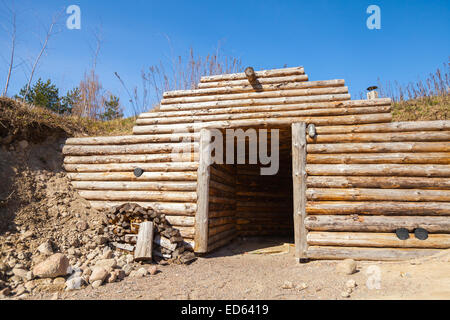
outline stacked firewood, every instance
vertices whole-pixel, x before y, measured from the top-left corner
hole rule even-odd
[[[182,264],[189,263],[196,259],[194,254],[186,249],[191,249],[184,241],[180,234],[180,231],[170,225],[165,216],[150,208],[145,208],[133,203],[126,203],[106,210],[106,216],[108,221],[108,225],[105,230],[108,236],[109,240],[116,248],[130,252],[134,251],[140,224],[145,221],[151,221],[154,227],[153,250],[153,259],[157,262],[165,261]]]

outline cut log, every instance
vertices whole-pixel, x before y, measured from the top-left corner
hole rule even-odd
[[[318,176],[322,175],[327,176],[404,176],[427,177],[450,177],[450,165],[426,165],[404,164],[324,164],[310,164],[305,167],[308,174]]]
[[[258,80],[262,84],[270,84],[290,82],[295,82],[308,81],[308,75],[296,75],[292,76],[278,77],[262,78]],[[222,87],[239,86],[247,85],[249,80],[231,80],[229,81],[223,81],[209,82],[199,83],[198,87],[199,89],[210,88]]]
[[[187,192],[165,191],[128,191],[130,190],[122,191],[113,191],[79,190],[78,192],[80,196],[88,200],[120,201],[129,202],[141,201],[170,202],[195,202],[197,198],[197,194],[194,192]]]
[[[335,246],[309,246],[307,254],[308,258],[315,259],[330,259],[328,260],[343,259],[367,260],[378,261],[398,261],[429,256],[440,252],[440,249],[408,249],[370,248],[339,247]]]
[[[383,201],[371,202],[353,201],[349,202],[341,201],[322,201],[318,202],[308,201],[306,208],[307,213],[316,215],[320,214],[349,215],[353,214],[364,215],[389,215],[436,216],[450,216],[450,203],[446,203],[442,202],[438,203],[428,202],[393,202]]]
[[[198,158],[198,153],[167,153],[165,154],[151,154],[121,155],[90,156],[67,156],[63,159],[65,164],[102,164],[117,163],[121,163],[160,162],[191,162]]]
[[[128,244],[124,243],[112,242],[112,245],[117,248],[123,250],[127,251],[132,252],[135,250],[135,246],[133,245]]]
[[[140,223],[138,236],[137,237],[136,246],[134,254],[134,261],[146,261],[152,259],[153,237],[153,223],[149,221],[144,222]]]
[[[360,232],[393,232],[399,228],[406,228],[411,232],[416,228],[423,228],[432,233],[450,233],[450,221],[449,217],[411,216],[363,216],[359,217],[343,215],[312,215],[306,217],[305,221],[306,229],[314,231],[337,231]]]
[[[450,152],[450,142],[386,142],[382,143],[346,143],[324,144],[309,144],[307,147],[308,154],[312,154],[316,153],[320,154],[341,153],[387,153],[410,152]]]
[[[247,67],[244,72],[245,74],[245,75],[250,83],[251,84],[256,84],[257,82],[257,77],[255,72],[253,68],[251,67]]]
[[[324,134],[318,135],[313,138],[308,137],[307,139],[308,143],[331,143],[362,142],[399,142],[408,141],[412,142],[435,141],[450,141],[450,131],[416,131],[414,132],[399,132],[377,133],[357,133],[335,134]]]
[[[426,240],[420,240],[412,236],[406,240],[401,240],[393,233],[371,233],[349,232],[309,232],[307,237],[309,245],[328,246],[373,247],[396,248],[436,248],[445,249],[450,248],[450,234],[430,234]]]
[[[347,201],[409,201],[432,202],[450,202],[450,190],[431,190],[409,189],[382,189],[362,188],[356,189],[348,188],[350,189],[327,188],[309,188],[306,192],[306,196],[308,200],[317,201],[325,200],[332,201],[340,200]]]
[[[177,243],[173,243],[168,239],[159,235],[156,235],[154,238],[153,242],[159,246],[167,249],[171,251],[173,251],[176,249],[177,245]]]
[[[259,71],[255,72],[252,67],[248,67],[247,69],[251,68],[256,75],[261,78],[276,77],[284,76],[299,75],[304,75],[304,67],[298,67],[286,68],[270,70]],[[201,77],[201,82],[210,82],[236,80],[245,79],[248,73],[233,73],[231,74],[225,74],[219,75],[205,76]]]
[[[332,154],[307,154],[307,162],[310,164],[379,164],[383,163],[388,164],[450,164],[450,153],[446,152],[435,152],[431,153],[422,152],[418,153],[366,153]]]
[[[199,135],[196,133],[189,134],[183,133],[172,133],[172,134],[140,136],[131,135],[117,136],[92,137],[74,138],[70,138],[66,140],[66,145],[118,145],[129,144],[150,143],[173,142],[190,142],[198,140]]]
[[[142,181],[129,181],[131,182],[123,181],[72,181],[73,187],[78,190],[103,190],[132,191],[136,190],[159,191],[196,191],[196,182],[194,181],[187,182],[179,181],[181,182],[159,181],[152,182]]]
[[[136,177],[133,172],[119,172],[107,173],[101,172],[103,173],[68,173],[69,178],[74,181],[197,181],[197,172],[144,172],[140,177]]]

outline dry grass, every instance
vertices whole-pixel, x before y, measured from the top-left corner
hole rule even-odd
[[[392,111],[393,121],[410,121],[433,120],[450,120],[450,94],[445,95],[437,96],[430,96],[398,102],[393,102],[392,107]]]
[[[60,133],[69,136],[117,135],[131,134],[135,118],[129,118],[117,119],[109,121],[102,121],[72,116],[64,116],[56,114],[47,109],[29,105],[20,101],[7,98],[0,98],[0,137],[14,136],[16,138],[28,139],[32,141],[36,139],[40,134],[45,135],[51,132]]]

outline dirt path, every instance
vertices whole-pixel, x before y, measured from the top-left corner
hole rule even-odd
[[[127,278],[121,282],[105,285],[97,289],[88,288],[73,292],[60,293],[60,299],[450,299],[450,262],[448,254],[442,258],[419,262],[387,263],[358,262],[358,272],[352,275],[340,275],[335,272],[337,261],[315,261],[305,264],[296,264],[292,252],[281,254],[250,254],[246,252],[266,246],[277,245],[283,242],[273,240],[259,241],[252,240],[245,242],[239,241],[208,256],[200,258],[191,265],[173,265],[159,267],[161,272],[156,275],[143,278]],[[374,270],[380,270],[380,289],[369,289],[366,284],[370,276],[375,276]],[[342,297],[346,282],[351,279],[356,280],[357,286],[349,298]],[[288,289],[282,288],[286,281],[292,282],[298,288]],[[47,295],[33,298],[49,298],[53,295]],[[372,269],[372,275],[366,273]],[[377,282],[371,281],[373,287]]]

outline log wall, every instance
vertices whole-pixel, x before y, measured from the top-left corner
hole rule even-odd
[[[450,154],[448,150],[450,142],[450,121],[429,121],[425,122],[404,122],[381,124],[317,127],[317,137],[307,137],[306,217],[304,223],[309,232],[306,236],[308,245],[307,256],[314,259],[347,258],[370,260],[396,260],[433,254],[438,250],[450,248]],[[425,240],[416,239],[413,232],[418,227],[426,229],[429,233],[429,238]],[[409,229],[410,237],[406,240],[399,240],[394,232],[399,228]]]

